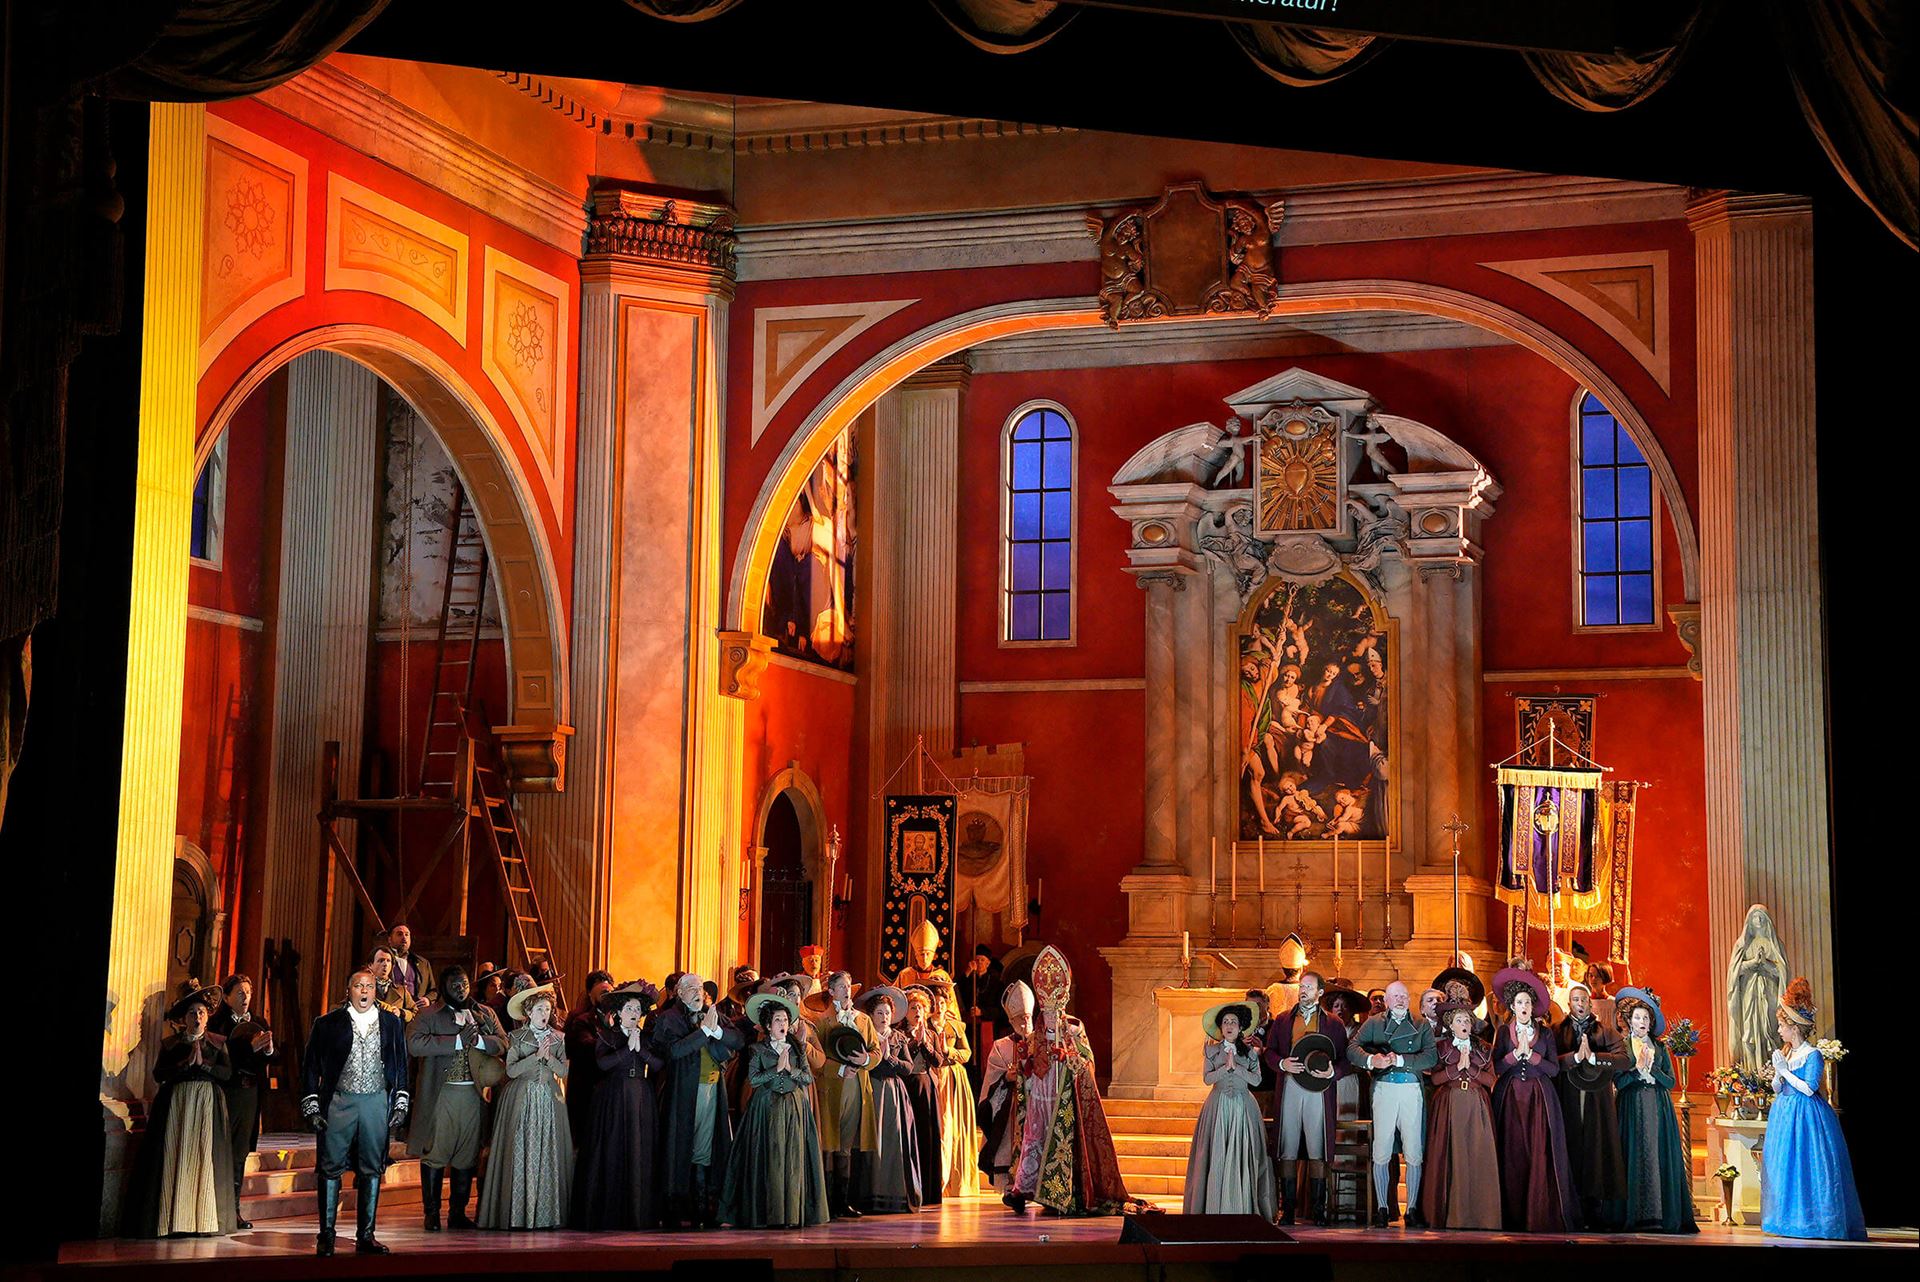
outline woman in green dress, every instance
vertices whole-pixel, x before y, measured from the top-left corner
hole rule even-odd
[[[805,1050],[792,1033],[799,1021],[798,1007],[781,991],[757,993],[746,1002],[745,1015],[760,1031],[760,1038],[747,1051],[747,1080],[751,1090],[727,1166],[719,1219],[740,1228],[803,1228],[827,1223],[828,1213],[824,1168],[810,1091],[812,1073]]]
[[[1627,1036],[1630,1064],[1615,1074],[1617,1115],[1627,1184],[1625,1228],[1633,1232],[1696,1233],[1687,1156],[1676,1119],[1672,1095],[1675,1076],[1669,1052],[1660,1039],[1667,1025],[1657,997],[1649,990],[1628,987],[1616,994],[1615,1013]]]

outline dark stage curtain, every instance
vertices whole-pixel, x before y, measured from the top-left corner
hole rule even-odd
[[[1061,3],[1057,0],[928,0],[932,7],[958,34],[977,47],[992,53],[1012,54],[1034,49],[1050,40],[1069,24],[1080,11],[1077,5]]]
[[[1260,70],[1284,84],[1295,87],[1311,87],[1336,81],[1365,65],[1389,40],[1371,35],[1262,23],[1229,23],[1227,28],[1235,41]]]
[[[98,79],[92,87],[105,96],[154,101],[210,101],[258,93],[295,76],[339,48],[385,8],[389,0],[186,0],[160,25],[153,41],[136,59]]]
[[[1809,127],[1847,184],[1886,226],[1910,248],[1920,249],[1920,140],[1909,60],[1914,44],[1917,9],[1912,0],[1787,0],[1771,5],[1778,40]]]

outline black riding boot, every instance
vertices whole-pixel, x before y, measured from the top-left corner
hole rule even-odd
[[[380,1254],[389,1253],[389,1248],[377,1241],[374,1235],[381,1181],[379,1177],[369,1178],[356,1175],[357,1206],[356,1211],[356,1249],[357,1253]]]
[[[447,1224],[450,1229],[467,1230],[475,1227],[467,1212],[467,1203],[474,1179],[474,1171],[457,1169],[451,1169],[450,1194]]]
[[[1327,1203],[1327,1181],[1323,1178],[1311,1179],[1309,1197],[1312,1209],[1313,1222],[1317,1225],[1324,1226],[1329,1223],[1329,1209]]]
[[[1296,1222],[1297,1177],[1282,1177],[1280,1188],[1280,1214],[1278,1223],[1283,1226],[1293,1226]]]
[[[329,1176],[322,1173],[316,1187],[319,1215],[319,1231],[316,1238],[316,1254],[320,1256],[332,1256],[334,1249],[338,1205],[343,1181],[339,1175]]]
[[[441,1210],[444,1168],[432,1166],[423,1162],[420,1166],[420,1173],[422,1193],[423,1227],[426,1232],[437,1232],[441,1230]]]

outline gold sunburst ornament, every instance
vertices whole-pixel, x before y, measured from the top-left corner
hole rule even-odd
[[[1339,437],[1336,419],[1322,406],[1299,403],[1271,408],[1255,422],[1260,435],[1258,479],[1259,528],[1263,532],[1329,530],[1337,524],[1339,509]]]

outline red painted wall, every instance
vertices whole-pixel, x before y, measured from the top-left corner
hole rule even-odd
[[[1226,413],[1221,398],[1293,364],[1370,391],[1386,411],[1416,419],[1447,434],[1481,458],[1506,490],[1486,527],[1483,578],[1485,666],[1488,670],[1683,665],[1688,657],[1669,625],[1658,633],[1574,633],[1570,492],[1572,379],[1519,347],[1378,355],[1342,354],[1270,360],[975,376],[967,394],[960,459],[959,676],[962,681],[1142,676],[1143,605],[1125,565],[1126,527],[1112,512],[1106,484],[1130,454],[1166,430]],[[1139,691],[969,694],[960,698],[960,742],[1024,742],[1035,789],[1030,820],[1031,876],[1045,879],[1045,906],[1036,935],[1065,947],[1076,968],[1077,1006],[1103,1059],[1109,1048],[1107,972],[1096,951],[1125,935],[1125,902],[1117,883],[1142,858],[1143,703]],[[1700,687],[1688,679],[1587,682],[1600,699],[1595,732],[1601,754],[1622,776],[1649,780],[1637,843],[1632,975],[1655,984],[1676,1012],[1700,1015],[1708,1010],[1709,978],[1703,953],[1706,895]],[[1078,646],[1058,649],[1002,649],[997,642],[1000,433],[1013,409],[1033,398],[1053,399],[1068,408],[1078,426]],[[1487,685],[1480,699],[1488,751],[1503,755],[1514,739],[1512,694],[1543,691],[1509,682]],[[1683,600],[1677,547],[1666,525],[1662,561],[1664,601]],[[1691,474],[1693,443],[1667,422],[1656,428],[1665,450]],[[1492,836],[1479,834],[1482,872],[1492,869]]]
[[[236,413],[228,431],[224,544],[219,569],[197,564],[189,567],[189,605],[237,617],[230,623],[190,617],[186,625],[177,832],[206,852],[218,877],[229,924],[217,968],[223,972],[252,963],[242,933],[242,908],[248,893],[246,866],[256,793],[262,783],[270,655],[264,638],[273,607],[265,558],[268,528],[277,527],[279,423],[273,420],[281,389],[272,381],[256,391]],[[237,620],[252,620],[257,628],[242,627]]]
[[[812,780],[820,792],[827,834],[836,825],[844,840],[851,834],[858,790],[854,787],[856,686],[826,676],[770,664],[760,680],[761,696],[746,705],[742,833],[746,847],[760,844],[761,834],[756,827],[764,794],[772,777],[793,763]],[[739,956],[749,963],[764,959],[764,970],[798,970],[799,958],[754,958],[750,949],[751,922],[741,922],[738,936]],[[831,946],[835,965],[846,963],[848,938],[845,921],[836,922]],[[848,858],[838,869],[837,877],[855,871]],[[856,848],[849,839],[843,842],[843,856]],[[829,893],[827,888],[816,886],[815,895]],[[759,912],[757,901],[750,911]]]

